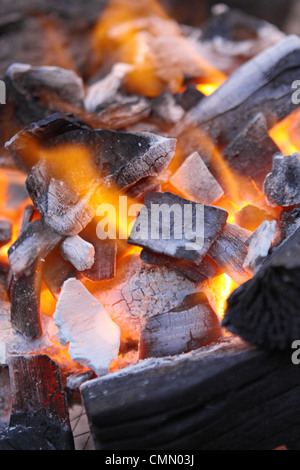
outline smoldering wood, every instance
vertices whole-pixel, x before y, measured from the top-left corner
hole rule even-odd
[[[12,237],[12,225],[11,221],[7,220],[0,220],[0,247],[5,245],[10,242],[10,241]]]
[[[183,259],[197,264],[201,263],[205,255],[222,230],[226,222],[228,214],[225,210],[212,206],[204,205],[188,200],[169,192],[160,193],[152,192],[146,193],[144,205],[146,211],[142,209],[139,213],[132,231],[128,239],[129,244],[140,246],[148,250],[152,251],[176,258]],[[187,205],[191,210],[192,226],[196,228],[196,219],[198,219],[198,226],[197,230],[199,230],[199,223],[204,231],[203,242],[202,246],[197,244],[194,233],[189,240],[185,231],[185,223],[184,218],[187,218],[185,211]],[[160,207],[163,211],[163,207],[167,208],[167,214],[161,216],[157,222],[159,226],[154,237],[151,232],[154,215],[152,212],[152,207]],[[181,220],[176,220],[175,214],[171,218],[172,206],[181,208]],[[180,236],[175,233],[177,228],[181,228],[181,232]],[[199,211],[204,217],[199,221]],[[187,244],[191,245],[189,250],[186,249]]]
[[[219,275],[223,272],[220,267],[215,264],[208,256],[205,256],[200,264],[198,265],[182,259],[177,259],[161,254],[156,253],[145,249],[143,249],[141,253],[141,259],[144,263],[159,266],[164,266],[168,268],[174,270],[188,279],[194,282],[202,282],[209,279],[213,278]]]
[[[224,191],[218,182],[211,173],[198,153],[199,152],[195,152],[189,156],[172,176],[170,179],[171,184],[177,188],[186,197],[196,202],[199,202],[205,204],[212,204],[222,197],[224,195]]]
[[[198,292],[201,284],[190,281],[177,272],[164,266],[154,266],[148,265],[142,262],[138,253],[127,256],[119,261],[116,275],[113,279],[98,283],[90,282],[87,286],[89,290],[105,308],[109,313],[114,321],[120,326],[122,334],[122,341],[128,341],[135,342],[139,340],[140,331],[145,325],[148,320],[154,315],[161,314],[175,308],[182,303],[183,299],[186,295],[193,294]]]
[[[299,338],[300,330],[299,311],[300,303],[297,293],[299,288],[300,272],[299,268],[300,262],[300,229],[298,228],[292,235],[273,248],[271,252],[253,278],[233,292],[228,300],[228,307],[222,324],[230,331],[240,335],[244,339],[250,343],[258,345],[265,349],[290,349],[293,341]]]
[[[61,243],[60,248],[61,253],[64,259],[71,262],[72,265],[79,271],[83,271],[91,268],[95,262],[95,250],[94,246],[81,238],[78,235],[74,237],[66,237],[64,241]]]
[[[21,233],[16,242],[9,248],[8,255],[11,269],[15,278],[19,278],[20,276],[33,274],[36,268],[37,262],[44,260],[49,253],[63,240],[63,237],[46,225],[42,219],[35,220],[37,221],[29,223]]]
[[[206,293],[200,293],[188,296],[184,298],[182,304],[168,312],[151,317],[141,331],[139,345],[139,358],[143,359],[151,357],[160,357],[179,354],[193,350],[217,340],[222,337],[222,332],[219,319],[209,303]]]
[[[246,272],[243,266],[246,257],[248,253],[248,248],[246,244],[247,239],[248,239],[252,233],[235,225],[227,223],[223,230],[209,250],[207,254],[232,280],[238,284],[242,284],[249,279],[249,273]]]
[[[266,257],[274,241],[275,233],[277,222],[275,221],[271,222],[265,221],[258,228],[249,238],[246,242],[246,244],[248,247],[248,253],[244,261],[243,267],[247,272],[252,273],[256,270]]]
[[[254,348],[242,342],[239,338],[229,337],[218,343],[172,358],[148,359],[135,366],[128,367],[126,371],[119,371],[108,376],[87,382],[80,386],[96,449],[102,450],[115,449],[119,450],[134,449],[183,450],[272,449],[283,443],[290,449],[299,448],[300,411],[299,398],[300,369],[292,364],[290,352],[282,353],[272,353]],[[156,399],[152,400],[154,389]]]
[[[258,113],[246,126],[227,147],[222,154],[226,161],[232,169],[242,176],[250,177],[261,190],[267,174],[271,171],[272,167],[273,157],[279,150],[278,146],[274,142],[268,135],[267,121],[263,113]]]
[[[237,134],[242,131],[249,122],[263,108],[267,123],[268,130],[298,107],[293,103],[291,97],[291,84],[299,75],[299,71],[295,64],[299,62],[300,48],[300,39],[296,36],[290,35],[270,47],[247,62],[238,69],[211,95],[200,101],[198,105],[192,109],[187,118],[174,130],[173,134],[179,138],[179,134],[188,145],[190,127],[200,128],[214,143],[220,142],[223,146],[230,144]],[[201,140],[197,149],[202,156],[201,145]],[[208,159],[212,157],[211,151],[207,149]]]
[[[25,450],[73,450],[74,446],[67,407],[66,398],[63,391],[59,369],[57,365],[45,355],[34,355],[30,356],[11,356],[9,363],[9,368],[12,393],[12,409],[10,419],[9,428],[0,435],[0,448],[5,451],[14,449]]]
[[[80,275],[75,268],[70,262],[62,258],[60,251],[58,246],[46,257],[44,265],[43,274],[43,278],[49,290],[56,299],[59,297],[63,283],[70,278],[79,278]]]
[[[280,206],[289,207],[300,203],[300,153],[294,153],[288,156],[285,156],[280,153],[278,153],[274,156],[272,170],[266,177],[263,188],[267,203],[271,206]]]

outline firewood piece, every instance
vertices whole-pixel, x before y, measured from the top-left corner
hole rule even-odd
[[[83,271],[92,267],[95,261],[95,250],[92,244],[89,243],[78,236],[72,237],[68,237],[61,243],[60,248],[62,255],[65,260],[70,261],[73,266],[79,271]]]
[[[198,265],[185,260],[177,259],[165,255],[154,253],[154,252],[143,249],[140,256],[143,262],[148,264],[152,264],[158,266],[164,266],[168,268],[174,270],[188,279],[194,282],[201,282],[210,279],[223,273],[222,271],[209,257],[205,256],[200,264]]]
[[[80,281],[73,279],[68,279],[64,284],[59,298],[54,316],[54,321],[58,329],[58,337],[61,344],[66,346],[69,342],[69,353],[73,360],[93,370],[98,376],[108,373],[111,361],[117,357],[120,344],[120,329],[111,319],[109,315],[102,305],[93,297]]]
[[[266,176],[264,184],[264,192],[267,202],[271,206],[282,206],[286,207],[295,205],[300,203],[300,153],[294,153],[289,156],[285,156],[279,153],[274,156],[272,172]]]
[[[162,193],[148,192],[145,197],[145,204],[143,209],[139,213],[132,231],[128,239],[129,244],[140,246],[154,252],[189,261],[200,264],[205,255],[222,230],[226,222],[228,214],[226,211],[217,207],[204,205],[182,198],[169,192]],[[196,227],[197,224],[197,236],[201,229],[203,232],[203,238],[201,244],[197,242],[195,234],[191,234],[190,238],[187,237],[185,227]],[[157,226],[154,235],[151,233],[154,221]],[[177,228],[181,229],[181,233],[176,233]],[[191,209],[188,217],[186,209]],[[162,217],[158,218],[160,210]],[[170,214],[173,212],[173,220]],[[188,221],[189,215],[192,220]],[[180,220],[175,219],[180,216]]]
[[[190,295],[183,299],[183,303],[176,308],[162,314],[150,318],[141,332],[139,344],[139,355],[140,359],[152,357],[160,357],[178,354],[192,350],[208,344],[221,338],[222,334],[219,319],[209,303],[207,297],[203,292],[198,294]]]
[[[80,387],[91,428],[94,443],[97,450],[155,449],[164,450],[183,450],[192,449],[208,450],[257,449],[271,450],[285,442],[288,448],[293,444],[299,450],[300,428],[300,409],[299,405],[300,381],[300,369],[291,362],[291,352],[281,353],[272,353],[254,348],[242,342],[239,338],[229,337],[218,343],[172,358],[147,359],[139,364],[127,368],[126,373],[119,371],[106,377],[87,382]]]
[[[193,152],[184,162],[170,179],[171,184],[181,191],[182,194],[196,202],[199,202],[205,204],[211,204],[215,202],[224,195],[224,191],[208,169],[198,152]]]
[[[276,221],[270,222],[265,220],[260,226],[249,238],[246,243],[248,247],[248,253],[245,259],[243,266],[247,272],[252,273],[257,269],[264,259],[268,254],[274,240],[275,232],[277,223]]]
[[[235,221],[236,225],[240,226],[240,227],[252,232],[256,230],[265,220],[272,221],[276,218],[267,212],[267,211],[255,206],[251,204],[248,204],[235,214]]]
[[[202,100],[191,112],[188,121],[200,126],[215,142],[219,140],[228,145],[238,132],[245,128],[249,121],[263,108],[268,129],[296,109],[296,105],[291,101],[291,83],[299,78],[299,68],[294,65],[299,62],[300,50],[300,39],[294,35],[290,35],[262,52],[246,63],[233,73],[226,82],[211,95]],[[182,123],[184,129],[187,123]]]
[[[89,283],[88,287],[90,291],[98,300],[110,314],[112,318],[121,328],[122,340],[127,340],[138,341],[141,329],[145,326],[146,322],[154,315],[161,314],[175,308],[182,303],[184,296],[196,293],[199,289],[199,284],[191,281],[172,269],[169,269],[164,266],[151,266],[142,262],[138,253],[127,256],[119,261],[117,273],[114,279],[98,283]]]
[[[272,167],[273,155],[280,150],[268,134],[267,122],[264,114],[258,113],[232,141],[224,151],[223,156],[232,169],[238,173],[251,178],[261,190],[267,174],[271,171]]]
[[[10,221],[6,220],[0,220],[0,247],[6,245],[11,240],[12,236],[12,224]]]
[[[70,278],[75,278],[79,277],[79,273],[77,271],[71,263],[67,261],[61,256],[59,248],[55,248],[46,258],[45,260],[43,272],[43,278],[48,288],[52,294],[57,300],[61,291],[62,286],[65,281]]]
[[[28,224],[22,232],[17,240],[10,248],[8,254],[10,265],[15,278],[17,278],[23,275],[29,275],[33,273],[36,267],[37,262],[44,259],[63,239],[63,237],[57,233],[43,222],[43,220],[39,219]]]
[[[222,268],[222,270],[238,284],[242,284],[249,279],[249,274],[244,270],[243,265],[246,257],[248,253],[248,249],[246,243],[246,241],[252,233],[235,225],[227,223],[225,227],[210,249],[207,254],[216,264]]]
[[[248,342],[258,345],[266,349],[290,349],[292,342],[300,337],[300,323],[299,318],[300,304],[298,292],[300,279],[300,229],[298,228],[291,236],[273,249],[253,278],[232,293],[228,300],[228,307],[222,324],[230,331],[239,335]]]
[[[57,365],[45,355],[32,355],[30,356],[11,356],[9,363],[9,368],[13,400],[9,429],[1,434],[0,441],[0,449],[44,450],[73,450],[74,446],[67,407],[66,398],[62,387],[60,373]]]

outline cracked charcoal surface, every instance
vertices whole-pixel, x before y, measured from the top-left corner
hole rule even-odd
[[[282,206],[286,207],[295,205],[300,203],[300,153],[294,153],[289,156],[285,156],[281,154],[274,155],[272,172],[268,174],[264,183],[264,193],[267,201],[270,206]]]

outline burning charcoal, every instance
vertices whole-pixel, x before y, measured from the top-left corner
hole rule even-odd
[[[200,264],[203,258],[223,228],[226,222],[228,214],[222,209],[211,206],[206,206],[182,198],[169,192],[163,193],[147,193],[145,199],[145,206],[139,213],[132,231],[128,239],[129,244],[140,246],[149,250],[166,255]],[[187,226],[190,231],[197,226],[197,240],[194,232],[188,239],[186,231]],[[201,236],[201,244],[199,241],[199,232]]]
[[[7,428],[9,424],[9,420],[11,409],[11,389],[10,384],[8,366],[2,365],[0,360],[0,436],[2,431],[2,430]],[[0,357],[1,359],[1,352]]]
[[[277,223],[276,221],[270,222],[265,220],[260,226],[249,238],[246,243],[249,248],[248,253],[245,259],[243,266],[246,271],[250,273],[253,273],[266,257],[268,254],[274,240],[275,232]]]
[[[277,154],[274,156],[272,172],[266,178],[264,185],[264,192],[267,202],[271,206],[282,206],[286,207],[295,205],[300,203],[300,153],[294,153],[288,157],[281,154]]]
[[[175,95],[176,101],[184,110],[184,111],[188,111],[199,103],[205,96],[205,95],[200,92],[196,87],[196,86],[192,84],[188,84],[184,92]]]
[[[216,264],[221,267],[226,274],[238,284],[242,284],[249,279],[249,274],[244,270],[243,265],[248,252],[246,241],[252,233],[235,225],[227,223],[224,229],[221,233],[208,252],[208,256],[213,259]]]
[[[11,356],[9,366],[12,394],[12,411],[8,430],[0,435],[0,449],[5,450],[13,449],[26,450],[73,450],[74,446],[65,396],[62,387],[60,373],[57,365],[45,355],[33,355],[29,356]]]
[[[12,223],[9,221],[4,220],[0,220],[0,247],[6,245],[11,240],[12,236]]]
[[[165,123],[173,124],[177,122],[182,119],[185,113],[184,109],[176,102],[176,98],[168,91],[164,91],[158,96],[153,99],[151,103],[151,117],[155,120],[163,121]]]
[[[265,220],[271,221],[276,219],[273,216],[264,210],[255,206],[248,204],[238,212],[235,215],[235,219],[236,225],[240,226],[240,227],[252,232],[256,230]]]
[[[206,204],[211,204],[215,202],[223,196],[224,191],[210,172],[198,153],[194,151],[184,162],[172,177],[170,178],[170,182],[186,196],[194,201]]]
[[[178,354],[192,350],[217,340],[222,336],[222,332],[218,317],[210,305],[206,296],[203,292],[195,295],[186,296],[180,306],[162,314],[150,318],[141,332],[139,346],[139,356],[141,360],[150,357],[160,357]]]
[[[296,36],[291,35],[286,37],[244,64],[229,77],[226,82],[211,95],[200,101],[198,105],[192,109],[188,118],[181,123],[177,130],[176,135],[182,131],[181,136],[185,137],[185,141],[189,140],[188,126],[191,125],[202,129],[215,143],[219,141],[228,146],[238,133],[242,131],[261,109],[263,109],[267,122],[268,129],[296,109],[296,105],[291,100],[291,85],[293,81],[299,79],[299,68],[294,65],[299,63],[300,49],[300,39]]]
[[[102,306],[89,292],[80,281],[73,279],[69,279],[64,283],[63,288],[58,301],[56,311],[53,318],[55,323],[58,327],[58,337],[61,344],[66,346],[69,342],[69,353],[73,360],[91,369],[98,375],[102,375],[108,373],[111,361],[117,357],[120,344],[120,329],[111,319],[108,313]]]
[[[71,263],[63,259],[58,248],[55,248],[45,259],[43,274],[43,278],[48,288],[52,294],[56,299],[58,298],[63,284],[67,279],[79,277],[79,274]]]
[[[155,178],[151,177],[147,177],[140,180],[135,184],[129,188],[127,192],[128,196],[138,202],[142,202],[144,201],[145,193],[151,191],[160,192],[161,190],[161,181]]]
[[[271,171],[273,158],[274,154],[280,150],[268,134],[267,123],[265,117],[262,113],[258,113],[246,126],[229,145],[224,151],[223,155],[225,159],[229,164],[232,169],[242,175],[246,175],[252,178],[261,190],[267,173]]]
[[[72,106],[82,108],[85,93],[82,79],[73,71],[57,67],[49,66],[32,66],[27,64],[13,63],[6,71],[5,79],[10,90],[10,96],[14,96],[15,105],[18,111],[17,114],[18,118],[23,125],[39,120],[54,111],[65,111],[65,104],[71,104]]]
[[[171,310],[181,304],[185,296],[199,291],[199,284],[192,282],[176,272],[163,266],[150,266],[143,263],[140,258],[139,254],[125,256],[118,264],[118,269],[115,278],[104,283],[90,283],[88,286],[90,291],[99,301],[110,314],[113,320],[120,326],[122,335],[122,340],[130,339],[133,341],[138,341],[140,332],[150,318],[155,315],[162,314]]]
[[[33,273],[36,268],[37,262],[42,260],[63,240],[62,236],[58,234],[44,223],[43,220],[40,219],[28,224],[22,232],[17,240],[10,248],[8,254],[10,265],[15,278],[17,278],[23,275],[29,275]]]
[[[174,270],[188,279],[194,282],[202,282],[209,279],[222,274],[222,270],[209,258],[205,256],[200,264],[198,265],[185,260],[177,259],[164,255],[155,253],[147,250],[143,249],[141,253],[141,258],[144,263],[150,264],[158,266],[164,266],[168,268]]]
[[[291,362],[291,351],[285,353],[271,353],[250,346],[239,339],[231,336],[221,341],[180,356],[148,359],[127,368],[126,373],[122,370],[101,378],[89,381],[82,385],[81,390],[96,450],[126,449],[143,450],[159,449],[163,452],[183,449],[219,450],[238,449],[274,449],[283,442],[289,442],[286,447],[297,449],[300,435],[298,406],[294,407],[299,397],[300,369]],[[276,414],[270,404],[270,399],[276,403]],[[246,420],[241,420],[241,416],[247,416]]]
[[[247,61],[268,47],[282,39],[284,35],[277,27],[263,20],[237,9],[231,8],[224,4],[216,4],[212,9],[212,13],[209,19],[202,29],[202,33],[197,42],[197,37],[193,43],[201,55],[210,62],[218,64],[218,69],[228,74],[230,74],[243,63]]]
[[[233,333],[237,334],[250,343],[258,345],[266,349],[290,349],[292,342],[300,337],[300,323],[299,319],[300,303],[299,299],[300,265],[300,229],[298,228],[291,236],[273,249],[253,278],[235,291],[228,300],[228,307],[223,322],[223,326]]]
[[[95,251],[94,246],[81,238],[78,235],[74,237],[68,237],[64,240],[60,246],[61,253],[64,259],[71,262],[72,265],[79,271],[83,271],[92,267],[95,261]]]
[[[297,205],[296,207],[281,211],[280,216],[279,225],[283,238],[286,238],[290,236],[300,225],[300,205]]]

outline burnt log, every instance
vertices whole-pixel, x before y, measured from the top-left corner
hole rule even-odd
[[[300,229],[298,228],[290,237],[274,247],[252,279],[247,282],[232,293],[228,300],[228,307],[222,325],[233,333],[238,334],[249,343],[256,344],[266,349],[287,349],[291,347],[292,342],[300,337],[300,319],[299,315],[300,307],[299,292],[300,272]]]
[[[146,249],[154,252],[200,264],[213,243],[221,232],[226,222],[228,214],[225,210],[213,206],[203,205],[180,197],[169,192],[162,193],[148,192],[145,197],[145,202],[144,206],[139,213],[134,226],[128,239],[129,244],[140,246]]]
[[[9,363],[9,369],[12,393],[12,407],[9,428],[0,434],[0,450],[74,450],[73,438],[70,426],[66,400],[63,390],[58,366],[45,355],[30,356],[11,356]]]
[[[169,450],[257,450],[261,449],[270,450],[283,444],[292,449],[299,449],[300,409],[299,403],[300,381],[300,369],[291,362],[291,352],[281,353],[272,353],[257,349],[243,343],[239,338],[225,338],[221,342],[172,358],[148,359],[135,366],[128,367],[126,373],[122,371],[113,373],[108,376],[87,382],[81,386],[81,390],[90,425],[95,447],[100,450],[139,450],[146,449]]]
[[[222,337],[222,331],[218,317],[212,308],[205,293],[200,292],[199,294],[190,295],[183,299],[182,304],[168,312],[151,317],[141,331],[139,343],[139,358],[143,359],[151,357],[160,357],[178,354],[190,351],[218,340]]]

